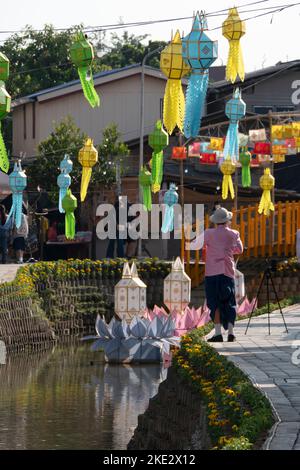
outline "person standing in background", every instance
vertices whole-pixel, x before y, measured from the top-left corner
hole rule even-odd
[[[6,209],[4,205],[0,205],[0,247],[2,254],[2,264],[6,264],[7,259],[8,241],[8,236],[9,228],[6,223],[7,221],[7,216]]]
[[[204,231],[204,246],[206,250],[205,279],[205,286],[207,305],[210,310],[210,316],[214,322],[215,330],[214,335],[207,341],[214,342],[222,342],[223,338],[221,330],[222,325],[228,332],[228,341],[231,342],[235,341],[234,331],[233,331],[236,315],[235,282],[234,283],[235,269],[235,263],[234,256],[243,253],[243,245],[238,231],[230,229],[230,225],[232,218],[232,213],[222,207],[218,207],[210,217],[210,220],[216,227]]]
[[[23,257],[25,249],[25,240],[27,239],[29,230],[28,225],[28,221],[27,216],[23,212],[22,215],[21,225],[18,229],[15,225],[12,236],[13,238],[13,247],[15,251],[16,256],[17,264],[22,264],[23,262]]]

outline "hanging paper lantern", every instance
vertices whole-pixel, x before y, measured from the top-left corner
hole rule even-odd
[[[98,152],[94,146],[92,138],[88,138],[85,142],[84,147],[79,151],[78,160],[82,167],[81,190],[80,194],[82,203],[85,200],[92,173],[92,169],[94,165],[98,162]]]
[[[175,310],[179,313],[183,313],[185,308],[188,306],[191,300],[191,281],[190,277],[186,274],[184,269],[184,265],[178,256],[173,264],[172,262],[172,269],[170,273],[164,280],[164,303],[172,314]]]
[[[300,137],[300,122],[294,122],[292,123],[293,133],[293,137]]]
[[[287,151],[287,146],[286,148],[285,142],[284,144],[274,145],[272,145],[272,154],[281,155],[286,155]]]
[[[185,62],[182,57],[182,44],[179,31],[177,31],[170,44],[165,47],[161,53],[160,60],[160,67],[162,71],[168,79],[165,91],[164,100],[163,119],[164,125],[170,135],[177,125],[182,132],[185,110],[185,102],[182,88],[181,79],[183,77],[189,72],[190,68]]]
[[[69,174],[70,174],[73,168],[73,163],[71,159],[70,159],[68,155],[65,155],[63,160],[60,163],[60,169],[61,173],[62,174],[58,175],[57,182],[57,184],[59,188],[59,209],[60,213],[64,213],[64,211],[62,205],[62,201],[65,196],[67,192],[67,189],[70,187],[71,183],[71,178]]]
[[[210,140],[209,148],[213,150],[215,150],[222,151],[224,148],[224,143],[225,139],[218,137],[211,137]]]
[[[23,196],[23,192],[27,185],[27,179],[26,175],[21,166],[21,162],[17,162],[19,163],[15,163],[13,172],[9,176],[9,185],[12,192],[12,206],[9,214],[7,220],[12,219],[13,224],[18,228],[20,228],[22,221],[22,212]]]
[[[238,136],[239,142],[239,146],[240,148],[247,147],[249,142],[249,136],[245,134],[241,133],[239,133]]]
[[[236,167],[234,163],[228,158],[220,165],[220,169],[224,176],[223,175],[222,188],[222,198],[227,200],[228,196],[228,192],[230,192],[231,198],[233,199],[235,195],[234,190],[232,179],[232,174],[234,174]]]
[[[264,175],[260,178],[260,187],[262,188],[263,192],[260,202],[259,206],[258,211],[261,215],[262,213],[266,216],[270,216],[270,211],[274,211],[274,204],[272,203],[271,196],[271,190],[274,188],[275,184],[275,178],[271,175],[270,170],[270,168],[266,168],[264,171]]]
[[[171,182],[169,190],[165,193],[164,198],[165,210],[163,222],[161,231],[163,232],[161,233],[167,233],[173,231],[174,227],[174,205],[178,203],[178,199],[179,199],[176,186],[173,182],[172,184]]]
[[[201,150],[201,146],[200,142],[194,142],[193,144],[189,145],[188,150],[188,157],[200,157]]]
[[[249,130],[249,138],[250,142],[261,142],[266,140],[267,139],[266,135],[266,131],[263,127],[262,129]]]
[[[216,164],[217,160],[216,153],[201,153],[200,162],[202,164],[209,164],[213,165]]]
[[[68,189],[66,195],[62,201],[62,205],[63,209],[65,212],[65,235],[67,239],[73,240],[75,237],[75,224],[76,224],[74,212],[76,210],[77,206],[77,198],[72,194],[71,189]]]
[[[0,81],[5,81],[8,79],[9,75],[9,64],[10,66],[9,60],[6,56],[6,55],[0,52]]]
[[[264,155],[270,155],[271,153],[271,144],[267,142],[256,142],[254,146],[254,153]]]
[[[200,17],[198,12],[194,18],[191,32],[182,40],[182,54],[184,59],[189,65],[192,70],[186,94],[186,104],[184,124],[184,133],[187,138],[194,137],[198,135],[206,97],[209,79],[209,68],[218,57],[218,43],[209,39],[207,35],[204,31],[208,29],[206,16],[202,12]]]
[[[223,35],[229,42],[229,53],[226,70],[226,80],[234,83],[239,75],[240,80],[244,82],[245,75],[243,57],[240,42],[240,40],[246,31],[246,27],[245,22],[241,20],[238,13],[237,8],[230,8],[229,13],[227,19],[223,22],[222,29]]]
[[[250,187],[251,185],[251,173],[250,169],[251,159],[251,153],[246,150],[248,149],[244,148],[242,152],[240,152],[240,156],[239,160],[242,166],[242,186],[245,187]]]
[[[139,183],[142,189],[143,199],[143,204],[145,208],[145,210],[150,211],[151,211],[152,207],[151,186],[152,182],[152,177],[150,172],[146,167],[142,167],[139,174]]]
[[[233,162],[239,159],[239,137],[238,128],[240,119],[245,116],[246,110],[246,103],[242,100],[240,91],[237,87],[233,94],[233,98],[227,102],[225,112],[230,122],[226,137],[224,149],[224,159],[230,158]]]
[[[94,53],[93,46],[89,42],[83,33],[84,32],[79,32],[76,37],[71,47],[70,52],[71,59],[74,64],[78,69],[79,76],[84,94],[85,97],[89,103],[93,108],[100,105],[100,99],[94,87],[92,65],[94,58]]]
[[[172,150],[172,159],[179,160],[183,160],[187,159],[187,150],[185,146],[180,146],[182,147],[173,147]]]
[[[286,157],[285,155],[281,155],[273,154],[273,159],[274,163],[281,163],[286,161]]]
[[[260,165],[259,159],[258,155],[250,152],[251,154],[251,159],[250,166],[253,167],[259,167]]]
[[[163,151],[169,144],[169,139],[168,135],[163,128],[162,123],[159,119],[156,124],[155,129],[153,133],[149,135],[148,142],[149,146],[153,149],[152,158],[152,167],[151,165],[152,173],[152,190],[154,194],[160,190],[163,177]]]
[[[294,130],[293,127],[293,123],[282,126],[282,138],[285,139],[289,139],[293,137],[294,136],[293,134]]]
[[[283,126],[281,125],[273,125],[271,128],[272,139],[282,139],[283,137]]]
[[[0,168],[3,172],[7,173],[9,169],[9,162],[6,149],[1,130],[1,120],[5,118],[10,111],[11,103],[11,98],[7,91],[6,91],[4,82],[0,81]]]

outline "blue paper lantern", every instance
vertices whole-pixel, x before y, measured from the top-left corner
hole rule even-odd
[[[174,227],[174,207],[178,202],[179,197],[177,192],[177,188],[175,184],[171,182],[169,190],[165,193],[164,198],[164,204],[166,205],[162,227],[162,233],[167,233],[173,231]]]
[[[224,160],[229,158],[233,161],[239,160],[239,136],[238,134],[239,120],[245,116],[246,112],[246,106],[245,102],[241,99],[241,91],[237,87],[233,94],[233,98],[228,101],[226,105],[225,112],[230,121],[229,126],[227,133],[226,138],[224,149]]]
[[[18,228],[21,226],[22,218],[23,191],[24,191],[27,185],[27,177],[21,166],[21,162],[17,162],[19,163],[15,163],[13,172],[9,176],[9,185],[12,192],[12,206],[9,214],[6,223],[13,223]]]
[[[204,14],[197,13],[194,19],[191,32],[182,40],[182,53],[184,60],[188,63],[192,70],[186,94],[186,105],[184,127],[184,135],[188,138],[197,136],[201,125],[201,120],[208,87],[209,77],[209,68],[218,56],[218,43],[209,39],[207,35],[204,31],[208,29],[207,20]]]
[[[68,188],[71,186],[71,178],[69,174],[72,171],[73,167],[73,163],[71,159],[70,159],[68,155],[65,155],[63,160],[61,161],[60,165],[60,169],[61,173],[58,177],[57,180],[57,184],[59,188],[59,209],[60,213],[64,213],[65,212],[62,205],[62,202],[67,193]]]

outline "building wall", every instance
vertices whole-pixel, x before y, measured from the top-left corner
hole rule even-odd
[[[73,117],[77,126],[93,138],[97,145],[101,140],[103,128],[112,122],[116,122],[125,142],[139,138],[140,108],[140,73],[126,78],[110,82],[97,87],[101,102],[100,108],[91,108],[85,99],[82,91],[77,92],[54,99],[35,102],[35,138],[33,138],[33,104],[31,103],[15,108],[13,112],[13,152],[15,156],[22,152],[26,152],[27,156],[35,156],[38,143],[46,138],[52,132],[54,121],[58,122],[68,115]],[[161,116],[161,101],[164,94],[165,80],[146,75],[145,82],[145,135],[153,128],[154,124]],[[26,117],[26,139],[24,133],[24,121]]]
[[[278,107],[294,106],[299,109],[299,105],[295,106],[292,101],[292,95],[295,91],[292,87],[293,82],[300,79],[300,73],[297,71],[291,71],[274,77],[255,85],[254,89],[250,89],[243,93],[243,98],[247,105],[247,110],[255,113],[255,106],[267,107],[274,106],[273,111],[276,112]],[[280,108],[279,111],[283,111]]]

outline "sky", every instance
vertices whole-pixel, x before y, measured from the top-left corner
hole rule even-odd
[[[171,1],[153,0],[148,1],[134,0],[112,0],[104,2],[99,0],[89,0],[85,3],[81,0],[52,0],[48,2],[37,0],[13,0],[5,7],[5,15],[0,15],[0,31],[21,30],[27,23],[37,29],[42,28],[45,23],[51,23],[57,28],[66,28],[76,24],[82,23],[86,26],[96,26],[119,23],[120,19],[125,23],[192,16],[195,11],[199,9],[208,13],[234,6],[242,6],[255,0],[236,0],[236,2],[225,0],[175,0]],[[299,5],[282,12],[247,21],[246,26],[246,34],[242,40],[242,45],[246,71],[256,70],[283,61],[300,59],[299,42],[300,2]],[[135,34],[149,34],[149,39],[156,40],[169,40],[172,32],[178,28],[181,33],[187,34],[191,28],[191,19],[131,28],[127,30]],[[221,28],[209,33],[210,38],[219,41],[219,58],[215,65],[226,64],[228,49],[228,42],[222,35]],[[263,3],[243,8],[246,10],[297,3],[297,0],[267,0]],[[220,27],[226,16],[216,16],[209,18],[209,29]],[[247,12],[240,16],[244,19],[263,12]],[[0,51],[3,40],[8,36],[0,33]]]

